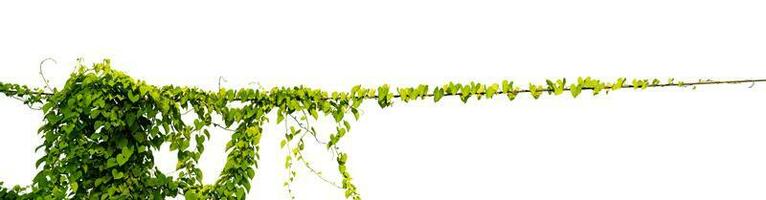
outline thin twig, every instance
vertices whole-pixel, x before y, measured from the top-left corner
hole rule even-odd
[[[307,124],[305,127],[295,116],[291,115],[290,116],[298,125],[301,129],[303,129],[308,132],[312,135],[316,142],[320,144],[326,145],[328,143],[326,142],[320,141],[317,136],[317,133],[313,130],[309,128],[310,126],[307,117],[304,112],[304,117],[306,117],[306,120],[305,120]]]
[[[224,76],[219,76],[218,83],[218,89],[220,90],[222,87],[222,81],[224,82],[228,82],[227,80],[222,77]]]
[[[49,91],[53,91],[53,88],[49,86],[50,81],[45,77],[43,70],[43,66],[46,61],[53,61],[56,65],[57,63],[58,62],[54,59],[49,57],[42,60],[39,65],[39,74],[43,81],[45,86]]]
[[[192,111],[194,111],[194,109],[190,109],[180,114],[181,115],[185,115],[191,112]]]
[[[236,130],[230,129],[224,126],[217,123],[213,123],[214,126],[228,131],[236,132]]]
[[[298,157],[297,159],[301,161],[306,168],[323,181],[337,188],[342,189],[343,189],[340,185],[335,182],[328,179],[322,175],[322,173],[317,170],[313,168],[307,160],[305,160],[305,156],[303,155],[301,150],[299,150],[298,152],[297,150]],[[295,120],[295,121],[302,129],[306,130],[305,132],[301,133],[301,137],[299,138],[299,142],[302,142],[304,137],[305,137],[307,132],[309,133],[313,132],[304,127],[303,126],[297,119],[296,117],[291,114],[290,113],[290,117]],[[317,138],[315,134],[316,133],[312,134],[318,143],[322,144],[326,144],[327,143],[323,143],[317,139]],[[285,121],[285,124],[286,132],[287,134],[288,121]],[[293,147],[291,147],[289,142],[287,142],[288,151]],[[307,122],[308,124],[308,120],[306,120]]]
[[[10,97],[19,101],[25,102],[28,101],[19,97],[13,96]],[[29,108],[33,110],[42,110],[41,108],[37,108],[32,106],[31,104],[26,104],[28,108]]]
[[[302,161],[303,165],[319,178],[323,181],[337,188],[342,189],[344,189],[338,184],[328,179],[322,175],[322,173],[312,167],[311,166],[309,162],[305,160],[305,156],[299,151],[298,153],[300,157],[298,160]]]

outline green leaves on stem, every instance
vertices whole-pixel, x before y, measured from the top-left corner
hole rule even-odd
[[[11,190],[0,187],[0,199],[120,199],[143,198],[162,199],[182,195],[189,199],[244,199],[258,168],[260,144],[264,125],[269,124],[269,113],[276,112],[276,123],[289,123],[292,118],[300,129],[291,126],[280,143],[280,148],[288,148],[284,166],[290,173],[287,185],[296,177],[293,160],[306,162],[301,153],[305,145],[303,137],[308,135],[335,155],[345,197],[351,199],[361,199],[347,166],[348,154],[340,150],[341,139],[351,131],[349,116],[360,119],[359,108],[364,101],[375,99],[381,108],[392,106],[396,98],[405,103],[432,97],[435,103],[453,95],[466,104],[473,96],[478,100],[505,94],[510,102],[522,93],[528,93],[536,100],[543,94],[561,95],[568,90],[574,98],[585,90],[591,90],[594,95],[626,87],[645,88],[663,85],[659,80],[634,79],[631,85],[625,85],[626,78],[620,78],[613,82],[604,82],[588,77],[579,77],[576,82],[568,84],[566,79],[546,80],[544,85],[529,83],[528,88],[522,89],[509,80],[488,84],[473,82],[463,84],[451,82],[432,88],[424,84],[413,87],[392,88],[386,84],[371,89],[356,85],[348,92],[329,92],[305,87],[276,87],[269,90],[243,89],[234,90],[222,88],[214,92],[188,87],[148,85],[111,68],[111,63],[106,60],[90,67],[80,66],[61,89],[47,93],[42,90],[16,84],[0,83],[0,92],[23,101],[27,105],[41,105],[45,122],[39,130],[45,142],[37,148],[45,154],[35,163],[42,168],[29,187],[15,187]],[[231,131],[230,140],[226,145],[227,157],[223,170],[214,184],[204,184],[202,171],[197,165],[205,148],[204,143],[211,137],[208,129],[212,126]],[[151,152],[168,142],[170,149],[177,152],[177,177],[168,177],[154,167],[154,157]],[[336,130],[328,135],[320,135],[309,123],[309,116],[315,120],[332,115]],[[292,117],[294,113],[303,114],[301,121]],[[671,78],[667,84],[675,84]],[[688,85],[678,81],[679,86]]]

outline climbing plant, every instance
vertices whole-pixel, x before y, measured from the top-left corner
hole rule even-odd
[[[625,88],[644,89],[651,87],[690,86],[729,83],[762,82],[766,80],[747,80],[723,81],[701,80],[689,83],[643,79],[634,79],[630,82],[624,77],[611,82],[582,77],[570,82],[566,79],[548,80],[542,84],[521,84],[510,81],[489,84],[477,83],[449,83],[434,87],[427,85],[394,88],[384,85],[374,88],[365,88],[359,85],[346,92],[331,92],[301,86],[293,87],[276,87],[269,90],[245,88],[208,91],[192,87],[151,85],[113,69],[108,59],[90,66],[79,64],[63,87],[48,90],[16,84],[0,82],[0,92],[44,113],[44,124],[37,130],[44,141],[36,150],[45,153],[35,164],[41,169],[29,186],[0,187],[0,199],[160,199],[183,196],[187,199],[244,199],[258,168],[260,138],[264,134],[262,126],[271,123],[284,124],[285,130],[280,145],[286,151],[285,167],[289,175],[284,184],[291,198],[295,198],[290,186],[296,177],[295,163],[300,163],[324,181],[341,189],[349,199],[361,199],[347,165],[348,155],[340,147],[341,139],[351,131],[351,122],[360,118],[360,104],[373,99],[381,108],[389,107],[395,102],[409,102],[428,98],[436,102],[447,96],[455,96],[463,102],[504,96],[513,101],[520,93],[529,93],[535,100],[544,94],[561,95],[568,91],[574,98],[589,90],[595,95]],[[205,149],[205,142],[210,139],[210,128],[219,128],[231,131],[230,138],[226,145],[227,160],[218,178],[213,184],[203,184],[203,174],[197,163]],[[329,179],[313,168],[303,154],[306,145],[320,145],[333,155],[341,180],[337,183]],[[152,151],[167,143],[177,154],[176,175],[163,174],[156,166]],[[335,121],[335,129],[327,136],[318,133],[312,122],[327,117]]]

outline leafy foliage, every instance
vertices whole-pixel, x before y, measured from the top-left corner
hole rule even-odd
[[[48,92],[16,84],[0,83],[0,92],[21,100],[29,106],[42,105],[41,110],[44,114],[44,123],[38,130],[45,142],[37,148],[45,153],[36,163],[41,169],[30,186],[8,189],[0,187],[0,199],[130,199],[141,198],[162,199],[181,195],[188,199],[244,199],[258,168],[260,139],[272,113],[276,114],[276,122],[285,124],[285,134],[279,146],[286,150],[285,167],[289,174],[284,184],[294,198],[290,185],[296,177],[294,162],[300,162],[325,181],[342,189],[348,199],[361,199],[348,167],[349,155],[340,149],[341,139],[351,131],[350,116],[359,119],[359,106],[366,100],[375,99],[381,108],[392,106],[395,99],[407,102],[433,97],[434,103],[446,96],[458,96],[463,103],[474,97],[478,100],[504,94],[512,101],[521,93],[530,93],[535,100],[544,93],[560,95],[567,91],[575,98],[584,90],[592,90],[594,96],[605,89],[634,88],[675,85],[672,80],[667,84],[646,80],[633,80],[632,85],[624,85],[625,77],[612,82],[604,82],[588,77],[578,79],[568,87],[565,79],[546,81],[546,86],[529,83],[528,89],[520,89],[511,81],[489,84],[472,82],[465,84],[451,82],[431,89],[428,85],[392,89],[388,84],[368,89],[357,84],[348,92],[329,92],[305,87],[276,87],[269,90],[245,89],[222,89],[211,91],[188,87],[149,85],[112,68],[109,59],[88,67],[80,64],[61,89]],[[233,131],[230,140],[226,145],[227,161],[215,184],[204,184],[202,171],[197,165],[205,148],[204,144],[210,137],[209,128],[214,126]],[[305,136],[311,137],[333,154],[341,177],[340,184],[330,181],[312,168],[302,153],[306,145]],[[167,143],[177,152],[179,176],[165,175],[157,169],[152,151]],[[337,126],[328,138],[321,138],[310,122],[330,115]],[[186,113],[190,113],[192,120],[182,120]]]

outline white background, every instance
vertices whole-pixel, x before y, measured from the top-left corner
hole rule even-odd
[[[716,79],[766,78],[766,6],[760,1],[681,1],[677,0],[613,1],[429,1],[423,0],[351,1],[278,1],[197,3],[189,1],[131,1],[127,4],[96,1],[4,1],[0,3],[0,81],[42,86],[36,67],[47,56],[59,60],[44,67],[54,85],[62,86],[78,56],[90,63],[111,57],[116,68],[155,85],[174,84],[216,89],[219,75],[226,78],[225,87],[267,87],[303,84],[328,90],[347,90],[356,83],[371,87],[386,83],[398,86],[476,81],[490,82],[508,79],[523,83],[553,78],[588,75],[611,80],[621,76],[645,78]],[[504,97],[464,104],[450,97],[435,105],[429,100],[406,104],[401,102],[383,111],[371,102],[363,105],[364,113],[341,145],[350,153],[350,169],[364,199],[765,199],[766,195],[766,137],[763,115],[766,110],[766,85],[744,84],[681,89],[623,90],[603,96],[577,98],[546,96],[534,102],[527,95],[509,103]],[[40,142],[36,130],[41,124],[41,114],[5,96],[0,101],[0,179],[8,185],[32,183],[37,155],[33,150]],[[249,196],[254,199],[286,199],[282,154],[278,146],[282,128],[271,125],[262,142],[261,165]],[[303,170],[295,186],[297,199],[342,199],[342,193]],[[217,129],[202,159],[207,182],[213,182],[224,163],[223,146],[229,133]],[[315,153],[312,160],[332,178],[338,178],[328,154]],[[157,153],[158,165],[165,171],[172,171],[175,156],[166,150]]]

